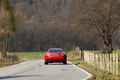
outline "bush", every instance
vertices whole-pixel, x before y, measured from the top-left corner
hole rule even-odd
[[[0,58],[0,63],[3,63],[4,61],[4,59]]]
[[[19,57],[16,55],[7,55],[5,59],[7,60],[4,60],[8,63],[13,63],[11,62],[19,61]]]

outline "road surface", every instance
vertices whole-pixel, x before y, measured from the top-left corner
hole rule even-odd
[[[92,75],[85,71],[77,67],[71,63],[69,61],[67,65],[63,65],[62,63],[51,63],[47,65],[44,65],[44,64],[43,60],[38,60],[36,61],[29,61],[23,62],[23,63],[8,67],[2,68],[0,70],[0,80],[85,80],[92,76]]]

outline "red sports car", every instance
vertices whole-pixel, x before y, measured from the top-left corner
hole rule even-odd
[[[67,64],[67,56],[65,52],[60,48],[52,48],[48,50],[44,55],[44,63],[45,65],[52,62],[62,62],[63,64]]]

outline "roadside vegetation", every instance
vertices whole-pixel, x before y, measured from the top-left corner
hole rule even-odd
[[[20,63],[21,62],[13,62],[9,63],[5,61],[7,60],[1,59],[0,60],[0,68],[4,67],[9,66]]]
[[[98,68],[88,64],[87,62],[80,60],[79,54],[72,54],[72,51],[68,56],[68,60],[75,64],[77,66],[87,71],[93,75],[93,77],[87,80],[120,80],[120,74],[118,75],[114,75],[106,71],[101,70]],[[100,52],[101,51],[94,51],[92,52],[96,52],[96,54]],[[120,67],[119,68],[119,73],[120,71]],[[119,65],[120,66],[120,62]],[[115,52],[116,52],[116,51],[115,50]],[[117,50],[117,52],[118,52],[118,51]]]
[[[101,51],[89,51],[94,53],[96,54],[101,53],[103,52]],[[114,50],[112,53],[114,54],[115,53],[120,53],[120,50]]]
[[[6,58],[0,58],[0,68],[3,67],[9,66],[20,63],[27,60],[34,60],[43,59],[43,56],[44,52],[12,52],[14,53],[10,53]]]
[[[43,59],[43,56],[45,52],[15,52],[10,54],[15,55],[16,55],[22,60],[34,60]]]
[[[17,64],[21,62],[21,60],[19,60],[19,57],[15,55],[7,55],[7,57],[5,58],[0,58],[0,68],[3,67],[9,66],[12,65]]]

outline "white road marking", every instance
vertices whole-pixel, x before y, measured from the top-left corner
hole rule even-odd
[[[80,68],[71,62],[67,61],[70,63],[76,68],[82,71],[87,74],[88,74],[88,77],[87,77],[81,80],[87,80],[87,79],[92,77],[92,74],[89,73],[83,69]]]

